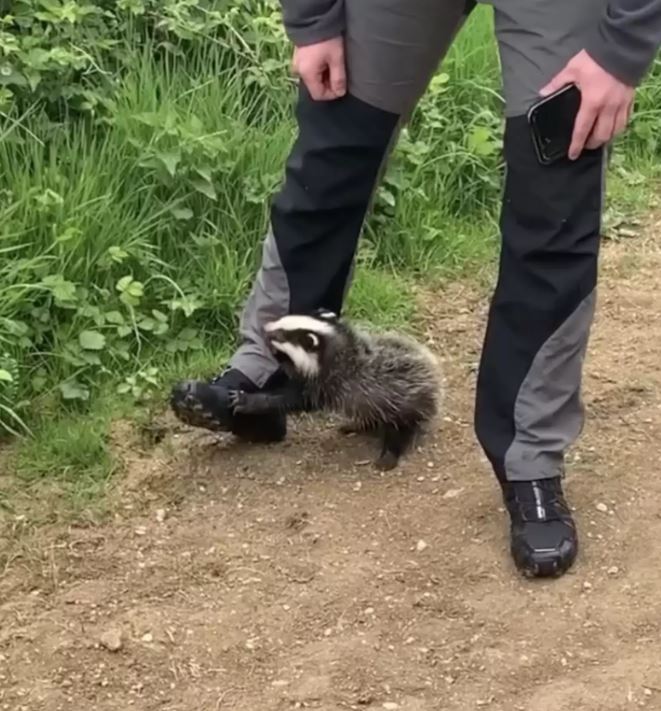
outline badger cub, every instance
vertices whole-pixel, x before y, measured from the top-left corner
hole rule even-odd
[[[375,465],[381,469],[392,469],[438,413],[442,394],[442,385],[438,362],[429,350],[417,342],[402,335],[393,333],[372,333],[357,329],[330,311],[320,310],[310,315],[289,315],[267,324],[264,330],[266,341],[288,378],[288,383],[278,390],[252,393],[237,390],[229,394],[234,413],[263,414],[278,410],[291,413],[323,410],[343,414],[349,423],[342,428],[344,432],[372,432],[380,438],[381,451]]]

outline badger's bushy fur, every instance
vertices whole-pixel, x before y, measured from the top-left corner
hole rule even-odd
[[[311,316],[288,316],[265,326],[266,337],[283,370],[290,377],[287,390],[269,395],[242,393],[235,398],[235,410],[241,412],[262,412],[279,407],[289,412],[324,410],[344,415],[349,423],[342,429],[377,433],[381,438],[382,452],[377,464],[382,468],[391,468],[439,413],[442,397],[442,382],[439,363],[430,350],[412,338],[395,332],[384,333],[358,328],[329,312],[321,311]]]
[[[319,373],[314,377],[307,378],[307,393],[318,407],[341,413],[361,429],[370,429],[387,424],[400,428],[430,422],[438,414],[441,385],[437,363],[430,351],[412,339],[396,333],[378,333],[355,329],[343,321],[338,327],[333,337],[326,342],[325,352],[321,352]]]

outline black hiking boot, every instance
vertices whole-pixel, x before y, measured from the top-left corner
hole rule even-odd
[[[233,414],[229,399],[229,392],[237,390],[252,392],[259,390],[252,382],[238,370],[230,369],[208,382],[193,380],[179,382],[172,388],[170,402],[172,409],[179,420],[191,426],[202,428],[215,432],[224,431],[230,432],[239,438],[254,443],[280,442],[286,437],[287,427],[286,416],[281,413],[265,415],[249,415]],[[263,389],[268,389],[276,385],[285,377],[278,372],[267,383]]]
[[[511,554],[518,569],[527,577],[559,577],[571,567],[578,553],[578,543],[576,527],[563,493],[560,477],[527,482],[506,482],[503,487],[504,499],[511,518]]]

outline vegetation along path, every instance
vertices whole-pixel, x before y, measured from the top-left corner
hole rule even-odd
[[[586,372],[585,397],[589,417],[583,437],[570,458],[567,487],[580,526],[582,549],[573,573],[553,582],[522,580],[508,557],[506,521],[493,480],[474,440],[471,423],[475,365],[479,350],[487,291],[461,283],[422,301],[430,341],[444,359],[448,382],[447,412],[440,431],[397,471],[381,475],[368,466],[373,452],[361,438],[341,439],[328,422],[296,420],[287,444],[265,448],[249,447],[188,430],[166,417],[165,437],[155,450],[141,451],[127,428],[115,431],[127,470],[117,480],[109,522],[95,526],[42,528],[21,534],[18,520],[4,544],[0,580],[0,710],[53,711],[60,709],[211,711],[279,711],[292,708],[343,709],[539,711],[661,709],[661,525],[658,444],[661,439],[661,249],[657,237],[661,222],[650,220],[644,236],[605,245],[599,309]]]

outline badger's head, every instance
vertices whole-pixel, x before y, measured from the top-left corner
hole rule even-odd
[[[345,340],[345,329],[336,314],[327,310],[320,309],[308,315],[288,315],[266,324],[264,330],[267,343],[284,371],[290,376],[313,380],[319,375],[325,363],[329,362],[342,346]]]

